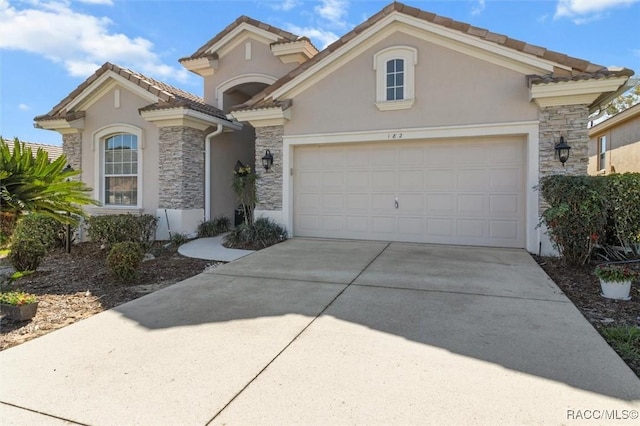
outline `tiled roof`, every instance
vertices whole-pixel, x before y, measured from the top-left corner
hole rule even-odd
[[[42,149],[48,153],[49,160],[53,161],[59,157],[63,154],[63,147],[61,146],[28,142],[22,141],[27,149],[29,147],[34,155],[38,149]],[[6,140],[7,141],[10,152],[13,152],[13,145],[14,145],[12,141]]]
[[[180,62],[210,56],[206,52],[210,47],[214,45],[237,27],[243,23],[246,23],[252,25],[257,28],[273,33],[279,37],[279,42],[286,42],[295,41],[299,39],[297,35],[273,26],[243,15],[238,18],[232,23],[210,40],[202,46],[194,53],[190,56],[179,59]]]
[[[82,83],[47,114],[35,117],[34,121],[41,121],[63,119],[70,121],[84,116],[84,111],[68,111],[66,107],[70,103],[97,79],[108,71],[112,71],[158,97],[160,101],[142,108],[145,111],[183,107],[207,114],[224,120],[229,121],[221,110],[205,102],[203,98],[128,69],[107,62],[98,69],[95,73]]]
[[[621,75],[633,75],[633,71],[628,69],[615,70],[583,60],[537,46],[461,22],[457,21],[397,2],[393,2],[330,45],[309,60],[302,64],[242,105],[238,106],[234,109],[251,108],[260,108],[264,102],[268,102],[269,95],[332,53],[342,48],[358,35],[392,13],[397,12],[438,25],[462,32],[462,33],[546,60],[571,68],[570,72],[560,69],[551,75],[529,80],[531,84],[552,81],[565,81],[562,79],[582,79],[603,78]]]

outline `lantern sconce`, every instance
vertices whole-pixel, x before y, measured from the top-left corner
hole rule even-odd
[[[554,148],[557,156],[560,162],[562,163],[563,167],[565,167],[565,164],[569,157],[571,148],[565,141],[562,135],[559,142],[555,144]]]
[[[273,156],[270,151],[270,150],[267,149],[264,156],[262,158],[262,164],[266,171],[267,171],[272,167],[273,163]]]

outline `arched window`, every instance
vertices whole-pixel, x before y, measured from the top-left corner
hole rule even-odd
[[[103,147],[104,151],[104,205],[138,206],[138,136],[126,133],[120,133],[108,137],[104,139]]]
[[[143,204],[142,196],[143,192],[143,152],[144,145],[142,129],[128,124],[113,124],[102,128],[93,133],[93,149],[95,153],[95,180],[94,189],[97,199],[106,207],[121,208],[125,210],[142,208]]]
[[[390,110],[407,109],[412,107],[415,100],[415,66],[417,63],[417,49],[405,46],[395,46],[378,51],[374,56],[374,69],[376,72],[376,105],[380,111]]]

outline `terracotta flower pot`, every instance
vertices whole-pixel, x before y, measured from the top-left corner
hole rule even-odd
[[[10,305],[0,304],[0,311],[4,314],[9,318],[15,321],[24,321],[29,320],[35,316],[38,306],[38,302],[28,304],[20,305]]]

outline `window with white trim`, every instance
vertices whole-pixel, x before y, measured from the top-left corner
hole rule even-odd
[[[598,139],[598,170],[605,170],[606,168],[606,160],[607,144],[607,140],[606,136],[600,136]]]
[[[374,56],[374,69],[376,72],[376,105],[380,111],[406,109],[413,107],[415,99],[415,66],[417,63],[417,49],[406,46],[395,46],[378,51]]]
[[[128,206],[138,206],[138,136],[126,133],[121,133],[110,136],[104,139],[102,146],[104,150],[104,172],[103,199],[105,205]]]

